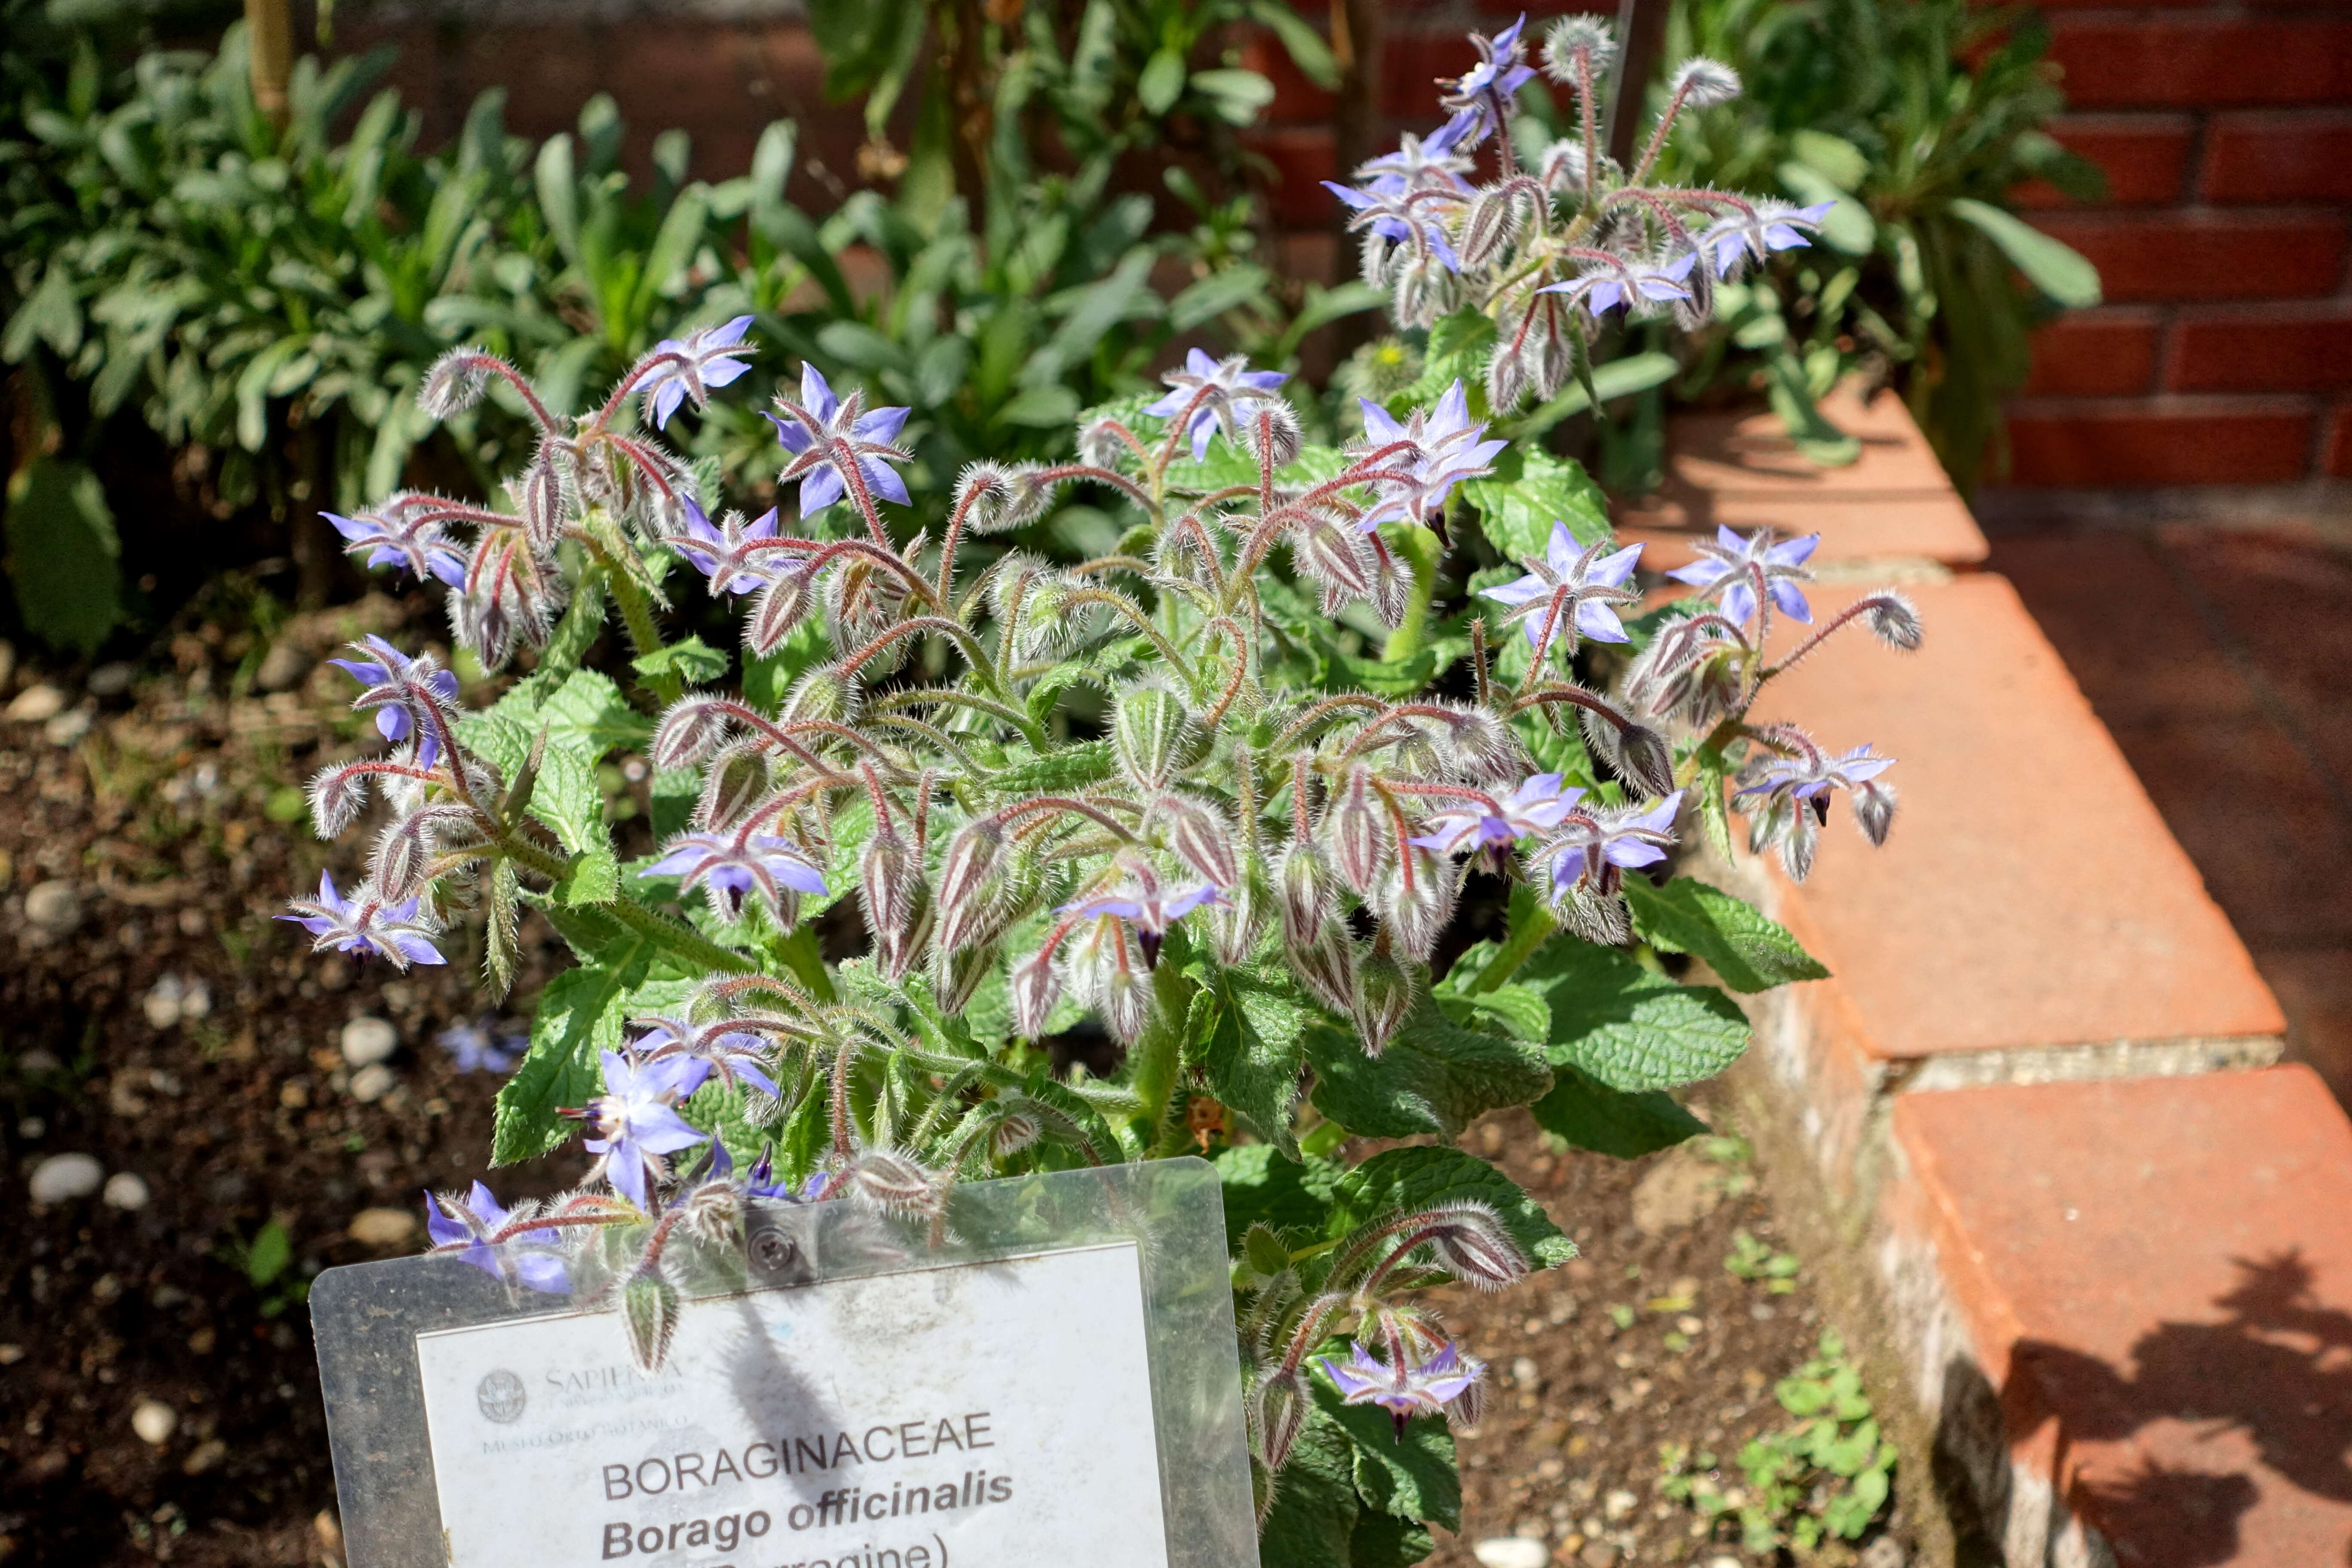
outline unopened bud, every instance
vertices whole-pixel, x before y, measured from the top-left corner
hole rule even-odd
[[[482,395],[491,374],[491,357],[477,346],[467,345],[449,350],[432,364],[420,385],[418,403],[423,411],[436,420],[446,420],[473,405]]]
[[[893,980],[902,979],[919,964],[929,942],[933,921],[933,903],[928,881],[919,876],[912,881],[911,913],[904,925],[885,928],[874,932],[887,973]]]
[[[775,577],[759,595],[746,626],[746,642],[753,653],[764,656],[773,652],[804,619],[815,596],[806,563],[795,563],[779,569]]]
[[[982,816],[969,823],[953,836],[943,860],[936,890],[940,944],[950,949],[965,943],[986,921],[990,905],[996,901],[1003,889],[1007,842],[1003,826],[992,816]]]
[[[1334,914],[1336,896],[1328,872],[1316,846],[1310,842],[1294,842],[1285,852],[1278,871],[1281,897],[1280,901],[1285,942],[1295,947],[1311,944],[1317,940]]]
[[[1889,833],[1897,803],[1895,786],[1868,780],[1853,792],[1852,806],[1857,825],[1874,846],[1883,846]]]
[[[678,1323],[679,1299],[677,1291],[656,1270],[648,1268],[632,1275],[621,1290],[621,1306],[634,1357],[640,1370],[651,1373],[660,1370]]]
[[[1692,57],[1676,67],[1669,80],[1669,98],[1680,96],[1688,107],[1701,109],[1728,101],[1740,94],[1741,85],[1738,73],[1729,66],[1704,57]]]
[[[1329,1006],[1339,1012],[1352,1012],[1356,1004],[1357,946],[1343,922],[1332,918],[1307,942],[1286,942],[1285,950],[1294,974]]]
[[[1864,602],[1870,629],[1884,642],[1898,651],[1916,651],[1923,640],[1923,627],[1916,610],[1906,596],[1891,591],[1883,591],[1871,595]]]
[[[963,512],[966,531],[975,533],[994,532],[1010,526],[1006,520],[1009,507],[1015,496],[1015,488],[1008,472],[999,464],[982,461],[968,465],[957,480],[955,506]]]
[[[1416,996],[1413,977],[1395,958],[1386,942],[1378,942],[1357,966],[1355,1003],[1352,1011],[1366,1055],[1377,1058],[1411,1012]]]
[[[1455,870],[1450,859],[1442,859],[1424,846],[1407,845],[1402,848],[1396,864],[1384,879],[1379,905],[1383,922],[1399,950],[1413,962],[1426,962],[1453,913],[1456,891]]]
[[[1501,1290],[1526,1275],[1530,1268],[1528,1258],[1492,1209],[1478,1202],[1449,1205],[1418,1217],[1433,1224],[1425,1238],[1440,1266],[1476,1289],[1490,1293]]]
[[[854,722],[861,702],[860,689],[834,665],[822,665],[810,668],[794,684],[778,715],[781,721],[817,721],[845,723]]]
[[[1164,789],[1186,760],[1192,739],[1192,722],[1181,699],[1164,688],[1149,684],[1130,687],[1119,693],[1114,707],[1112,732],[1115,752],[1123,773],[1139,788],[1154,791]]]
[[[952,1016],[962,1012],[983,982],[992,973],[1002,953],[993,942],[949,950],[932,968],[934,998],[944,1014]]]
[[[541,442],[530,465],[510,488],[524,524],[526,538],[534,552],[543,556],[553,551],[562,538],[562,498],[551,445]]]
[[[1388,832],[1379,803],[1373,795],[1368,769],[1356,765],[1325,809],[1323,842],[1332,864],[1345,882],[1360,896],[1370,897],[1378,883],[1385,858]]]
[[[1041,1037],[1061,999],[1063,983],[1059,970],[1049,952],[1041,950],[1014,966],[1010,976],[1009,990],[1016,1035],[1032,1041]]]
[[[737,820],[768,792],[770,778],[767,758],[753,746],[740,744],[728,751],[706,768],[703,785],[694,816],[697,825],[709,830],[724,827]]]
[[[1290,542],[1295,564],[1303,573],[1328,589],[1350,597],[1367,595],[1372,587],[1373,567],[1370,553],[1360,531],[1319,518],[1290,529]]]
[[[730,721],[719,700],[691,693],[672,705],[658,724],[651,749],[651,759],[656,768],[672,769],[690,766],[704,760],[724,742]]]
[[[1615,761],[1620,772],[1646,796],[1654,798],[1670,792],[1675,785],[1672,752],[1663,736],[1645,726],[1633,725],[1619,733],[1618,752]]]
[[[918,901],[916,885],[923,874],[919,858],[896,831],[884,825],[869,838],[860,855],[860,895],[869,931],[902,931],[916,919]]]
[[[368,774],[353,764],[347,763],[323,768],[312,780],[309,791],[313,825],[318,838],[330,842],[350,826],[365,805]]]
[[[893,1150],[878,1149],[863,1152],[846,1170],[853,1194],[889,1214],[902,1215],[926,1213],[935,1202],[936,1187],[930,1173],[912,1157]]]
[[[1303,1379],[1297,1373],[1278,1370],[1268,1376],[1256,1392],[1256,1421],[1263,1460],[1269,1472],[1282,1469],[1306,1420],[1310,1399]]]
[[[1287,402],[1276,397],[1260,400],[1249,406],[1242,422],[1244,445],[1251,456],[1263,463],[1270,455],[1272,467],[1278,470],[1297,458],[1304,438],[1297,416]]]
[[[1219,962],[1230,968],[1246,963],[1255,953],[1266,926],[1274,899],[1264,861],[1253,856],[1241,866],[1237,879],[1224,889],[1222,901],[1208,907],[1208,915]]]
[[[1154,806],[1167,824],[1167,847],[1212,885],[1221,889],[1231,888],[1240,878],[1240,867],[1232,829],[1220,813],[1202,801],[1171,793],[1160,797]]]

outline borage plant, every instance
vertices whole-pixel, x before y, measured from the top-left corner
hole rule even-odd
[[[488,668],[534,646],[535,666],[489,709],[467,713],[435,660],[371,643],[349,665],[394,752],[326,771],[312,789],[321,835],[350,827],[374,785],[383,817],[364,885],[296,906],[320,947],[434,963],[459,910],[481,909],[489,988],[510,984],[525,906],[543,915],[580,959],[541,994],[528,1049],[499,1097],[495,1162],[546,1155],[580,1127],[596,1161],[578,1192],[504,1209],[486,1187],[434,1200],[436,1241],[514,1286],[621,1301],[640,1360],[656,1363],[697,1259],[729,1254],[764,1205],[843,1202],[906,1223],[914,1245],[953,1229],[961,1181],[1204,1152],[1223,1177],[1265,1555],[1276,1563],[1410,1563],[1459,1511],[1448,1425],[1475,1419],[1487,1379],[1424,1294],[1449,1280],[1492,1291],[1574,1251],[1539,1205],[1453,1140],[1480,1113],[1522,1103],[1558,1138],[1619,1155],[1667,1146],[1700,1128],[1664,1091],[1721,1070],[1748,1037],[1729,997],[1667,977],[1653,952],[1693,952],[1740,991],[1822,973],[1776,924],[1672,865],[1692,818],[1720,827],[1733,808],[1802,876],[1836,788],[1875,839],[1889,824],[1885,761],[1750,717],[1763,687],[1836,626],[1861,618],[1898,647],[1916,643],[1916,618],[1894,595],[1868,595],[1775,664],[1764,651],[1772,616],[1808,620],[1806,540],[1732,537],[1675,575],[1696,592],[1666,611],[1634,616],[1639,547],[1618,549],[1571,469],[1487,438],[1484,388],[1450,384],[1425,406],[1365,405],[1360,441],[1307,448],[1278,375],[1195,354],[1158,401],[1095,410],[1068,464],[971,466],[938,538],[897,535],[904,416],[807,370],[772,413],[799,517],[712,518],[647,415],[705,399],[756,346],[731,324],[657,346],[592,415],[543,428],[509,511],[404,493],[349,524],[355,552],[449,581],[457,640]],[[1613,201],[1614,180],[1529,181],[1508,163],[1483,195],[1459,179],[1522,70],[1514,28],[1456,88],[1457,119],[1370,179],[1408,314],[1440,284],[1423,260],[1485,258],[1500,213],[1576,285],[1529,297],[1535,268],[1485,297],[1511,321],[1504,353],[1578,348],[1604,302],[1703,309],[1706,277],[1794,236],[1801,216],[1703,192]],[[741,693],[710,689],[730,658],[660,627],[666,585],[680,561],[745,613]],[[1125,518],[1110,554],[1057,564],[1000,541],[1075,493]],[[646,754],[656,848],[624,866],[606,826],[596,764],[617,750]],[[461,351],[428,379],[427,410],[446,416],[499,377],[541,405],[503,361]],[[635,695],[582,662],[611,603],[634,645]],[[1459,607],[1436,596],[1447,553],[1471,560],[1482,539],[1521,564],[1482,572]],[[1598,74],[1604,38],[1575,21],[1554,35],[1552,62],[1580,85]],[[1613,695],[1575,678],[1610,644],[1630,650]],[[1731,216],[1693,233],[1681,209]]]

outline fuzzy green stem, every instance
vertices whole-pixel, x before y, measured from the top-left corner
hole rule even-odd
[[[1139,1103],[1130,1121],[1154,1154],[1169,1152],[1157,1147],[1168,1119],[1168,1106],[1175,1089],[1181,1068],[1181,1049],[1196,985],[1179,973],[1173,953],[1165,955],[1151,975],[1155,996],[1155,1016],[1128,1054],[1130,1071],[1129,1087]]]
[[[1549,910],[1537,902],[1528,905],[1524,921],[1515,921],[1507,938],[1488,963],[1468,988],[1475,994],[1487,994],[1498,989],[1559,928]]]
[[[1397,552],[1412,571],[1412,593],[1404,617],[1390,636],[1382,656],[1390,663],[1408,658],[1420,650],[1426,630],[1439,563],[1444,552],[1435,533],[1426,528],[1416,526],[1404,530],[1396,545]]]

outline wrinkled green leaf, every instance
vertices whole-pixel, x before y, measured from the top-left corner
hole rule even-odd
[[[1366,1055],[1354,1034],[1319,1020],[1307,1031],[1307,1056],[1318,1078],[1311,1101],[1320,1112],[1361,1136],[1399,1137],[1434,1131],[1452,1138],[1485,1110],[1530,1101],[1549,1088],[1549,1069],[1541,1048],[1503,1036],[1456,1025],[1426,997],[1375,1058]]]
[[[1677,878],[1661,888],[1641,876],[1630,876],[1624,885],[1634,929],[1654,947],[1702,958],[1730,990],[1745,993],[1760,992],[1784,984],[1827,978],[1830,973],[1808,953],[1786,929],[1741,900],[1690,877]]]
[[[1748,1043],[1750,1026],[1736,1003],[1713,987],[1685,985],[1648,970],[1622,952],[1564,936],[1547,942],[1513,977],[1543,994],[1553,1014],[1549,1060],[1577,1067],[1610,1087],[1627,1091],[1665,1089],[1713,1077],[1735,1061]]]
[[[1672,1146],[1707,1131],[1706,1126],[1662,1090],[1629,1092],[1613,1089],[1572,1065],[1556,1065],[1554,1088],[1529,1108],[1538,1126],[1572,1145],[1618,1158],[1632,1159]]]

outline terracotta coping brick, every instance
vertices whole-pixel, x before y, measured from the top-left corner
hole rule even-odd
[[[1882,1213],[1897,1233],[1922,1230],[1987,1384],[1979,1385],[1953,1346],[1927,1344],[1947,1436],[1997,1401],[1997,1435],[2030,1484],[2037,1476],[2129,1566],[2343,1564],[2352,1535],[2352,1126],[2309,1068],[2293,1066],[2194,1078],[1999,1087],[1897,1096],[1891,1122],[1902,1168]],[[2041,1500],[2019,1496],[1992,1525],[1996,1537],[2048,1526],[2017,1515]]]
[[[1987,543],[1899,398],[1885,394],[1866,404],[1843,387],[1822,405],[1831,421],[1861,441],[1864,456],[1847,468],[1819,468],[1795,450],[1777,417],[1768,413],[1682,415],[1670,421],[1668,478],[1656,494],[1617,508],[1618,531],[1627,541],[1645,542],[1644,567],[1673,568],[1693,559],[1692,538],[1711,538],[1717,524],[1745,530],[1769,523],[1784,531],[1822,531],[1822,562],[1903,559],[1970,567],[1986,558]]]
[[[2042,634],[2006,580],[1990,574],[1907,586],[1926,622],[1925,647],[1902,658],[1850,631],[1771,686],[1759,713],[1796,721],[1839,751],[1867,742],[1899,762],[1890,775],[1903,800],[1889,843],[1875,851],[1859,837],[1841,801],[1809,881],[1780,900],[1836,979],[1797,989],[1835,985],[1850,1006],[1863,1052],[1878,1060],[1917,1059],[1951,1052],[2278,1036],[2284,1020],[2235,933]],[[1861,587],[1820,585],[1811,593],[1818,623],[1854,600]],[[1787,647],[1789,626],[1776,624],[1775,644]]]

